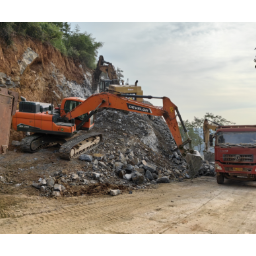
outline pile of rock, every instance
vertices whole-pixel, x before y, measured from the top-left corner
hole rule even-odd
[[[67,173],[67,171],[58,171],[54,173],[53,177],[46,178],[40,178],[38,182],[31,185],[40,190],[41,195],[48,196],[52,196],[69,195],[69,188],[73,186],[75,187],[79,186],[83,187],[98,184],[112,184],[119,185],[126,187],[130,190],[137,189],[141,189],[153,186],[159,183],[168,183],[172,180],[177,180],[181,181],[185,178],[189,178],[187,174],[187,168],[183,171],[176,168],[167,169],[161,166],[150,163],[144,159],[137,158],[135,153],[128,148],[125,153],[120,152],[118,153],[113,152],[104,155],[99,153],[97,153],[90,155],[85,154],[80,156],[78,159],[85,162],[83,169],[75,172]]]

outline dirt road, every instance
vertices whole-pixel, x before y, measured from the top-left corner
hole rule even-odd
[[[192,182],[188,180],[180,183],[162,184],[156,189],[140,191],[135,191],[131,194],[126,193],[115,197],[107,196],[96,197],[86,196],[68,198],[52,199],[34,196],[29,197],[20,195],[0,195],[0,233],[255,233],[256,227],[256,214],[255,210],[256,200],[256,183],[249,182],[227,181],[225,185],[217,185],[215,178],[207,177],[201,177]]]

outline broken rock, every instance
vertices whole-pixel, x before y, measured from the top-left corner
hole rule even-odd
[[[152,164],[147,163],[145,160],[142,160],[142,164],[144,169],[147,170],[149,170],[151,172],[156,172],[156,166]]]
[[[39,183],[32,183],[32,186],[36,188],[36,189],[40,189],[41,187]]]
[[[47,186],[52,187],[54,186],[55,180],[52,178],[48,178],[46,181]]]
[[[145,177],[151,181],[152,179],[153,181],[153,178],[152,173],[148,170],[146,170]]]
[[[95,172],[93,173],[92,174],[94,179],[99,179],[101,175],[101,174]]]
[[[144,181],[144,176],[140,173],[138,171],[134,171],[136,172],[132,173],[132,181],[137,184],[142,184]]]
[[[110,195],[115,196],[121,194],[121,191],[117,189],[118,190],[110,190]]]
[[[54,187],[54,191],[62,191],[61,185],[57,184],[55,184]]]
[[[129,182],[132,178],[132,174],[125,174],[124,177],[124,179],[128,180]]]
[[[60,191],[53,191],[52,194],[52,196],[58,197],[61,196]]]
[[[79,178],[78,174],[74,173],[72,173],[71,176],[72,180],[74,180],[79,179]]]
[[[190,176],[194,177],[194,176],[198,175],[198,173],[202,165],[203,161],[203,160],[199,152],[197,151],[195,151],[195,154],[193,154],[187,153],[186,158],[186,160],[188,164],[190,172]]]
[[[90,162],[92,162],[93,158],[91,155],[88,155],[84,154],[79,156],[79,160]]]
[[[158,178],[156,182],[159,183],[170,183],[169,177],[165,176],[164,176],[160,178]]]

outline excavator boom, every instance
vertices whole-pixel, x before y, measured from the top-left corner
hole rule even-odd
[[[62,117],[66,117],[70,120],[89,112],[93,111],[98,108],[109,108],[129,111],[144,114],[156,116],[163,116],[178,147],[184,145],[179,129],[175,114],[178,110],[177,106],[171,102],[171,100],[167,97],[163,97],[163,107],[156,107],[148,104],[142,103],[112,94],[108,93],[101,93],[99,94],[95,94],[91,96],[86,100],[78,106],[71,111],[67,113],[62,112]]]

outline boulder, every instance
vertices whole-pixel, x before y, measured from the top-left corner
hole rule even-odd
[[[42,179],[40,182],[40,185],[47,185],[46,179]]]
[[[146,170],[145,177],[151,181],[152,179],[153,181],[153,178],[152,173],[148,170]]]
[[[34,188],[39,189],[41,188],[41,185],[38,183],[32,183],[32,187],[36,187]]]
[[[58,197],[61,196],[60,191],[53,191],[52,194],[52,196]]]
[[[142,174],[143,176],[145,174],[145,170],[143,168],[135,167],[134,166],[134,170]]]
[[[170,183],[169,177],[165,176],[162,177],[157,179],[156,182],[159,183]]]
[[[121,190],[117,189],[118,190],[110,190],[110,195],[115,196],[121,194]]]
[[[144,176],[140,173],[137,171],[136,171],[132,173],[132,181],[137,184],[142,184],[144,181]]]
[[[88,155],[84,154],[79,156],[79,160],[83,161],[92,162],[93,158],[91,155]]]
[[[125,174],[124,177],[124,179],[128,180],[129,182],[132,178],[132,174]]]
[[[71,179],[74,180],[79,179],[79,178],[78,174],[74,173],[71,174]]]
[[[187,163],[189,167],[190,172],[189,173],[190,176],[195,177],[197,174],[198,176],[199,169],[201,168],[203,161],[203,160],[199,152],[197,151],[195,151],[195,154],[193,154],[187,153],[186,158]]]
[[[55,184],[53,188],[55,192],[56,191],[61,191],[61,185],[59,184]]]
[[[156,166],[152,164],[147,163],[145,160],[142,160],[142,164],[144,169],[147,170],[148,170],[153,173],[154,172],[156,172]]]
[[[52,178],[48,178],[47,180],[46,178],[46,185],[50,187],[53,187],[55,182],[56,181]]]

